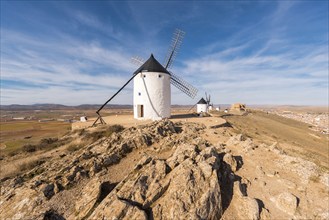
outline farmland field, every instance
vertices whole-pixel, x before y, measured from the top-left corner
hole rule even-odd
[[[35,144],[39,142],[43,138],[57,137],[62,135],[69,131],[71,127],[70,123],[64,122],[53,121],[43,122],[39,122],[35,120],[31,120],[27,121],[13,121],[1,122],[0,131],[0,143],[1,145],[0,150],[0,154],[14,154],[23,146],[27,144]]]

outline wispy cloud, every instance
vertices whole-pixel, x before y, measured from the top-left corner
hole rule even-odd
[[[186,60],[183,67],[177,70],[195,82],[201,82],[201,96],[204,90],[213,93],[214,103],[228,103],[235,101],[254,103],[283,104],[281,103],[302,104],[308,99],[309,104],[328,104],[328,51],[327,49],[328,41],[308,42],[302,43],[296,42],[295,37],[287,36],[284,22],[284,18],[290,14],[292,9],[295,7],[295,3],[291,3],[279,2],[276,10],[253,25],[243,28],[229,39],[222,42],[215,42],[198,49],[200,53],[199,57]]]
[[[129,56],[120,50],[101,47],[97,42],[85,43],[77,39],[74,43],[62,41],[54,43],[48,43],[44,41],[39,41],[30,36],[12,31],[3,30],[5,34],[2,40],[1,76],[2,86],[1,91],[2,93],[1,104],[25,102],[40,102],[48,97],[48,102],[51,100],[56,100],[60,103],[65,102],[68,104],[70,99],[72,103],[78,104],[83,102],[90,103],[101,103],[112,93],[113,93],[124,84],[129,77],[135,67],[129,63]],[[76,99],[79,93],[83,99]],[[8,46],[15,44],[15,48]],[[67,92],[65,96],[62,91]],[[30,95],[30,98],[24,98]],[[131,85],[127,90],[131,89]],[[123,100],[131,100],[126,98]]]
[[[198,59],[189,60],[185,62],[185,67],[179,71],[189,74],[186,76],[198,76],[198,81],[202,82],[202,91],[210,91],[218,97],[217,101],[219,104],[223,100],[231,100],[230,95],[235,94],[236,101],[248,101],[258,97],[257,100],[266,100],[269,105],[273,103],[273,99],[279,99],[275,103],[280,103],[279,98],[275,94],[279,93],[284,93],[279,97],[286,101],[289,95],[294,94],[296,98],[289,102],[299,104],[303,102],[304,93],[312,91],[314,104],[319,104],[327,102],[328,92],[328,52],[324,43],[316,48],[313,47],[313,52],[309,53],[309,47],[299,48],[298,56],[293,52],[295,47],[289,48],[289,52],[277,53],[274,55],[261,55],[257,52],[251,55],[242,57],[237,56],[233,59],[226,59],[225,55],[231,57],[236,53],[236,48],[229,49],[217,56],[211,54],[205,57]],[[267,44],[267,50],[272,50]],[[249,93],[249,98],[245,96]],[[283,94],[287,95],[285,99]]]

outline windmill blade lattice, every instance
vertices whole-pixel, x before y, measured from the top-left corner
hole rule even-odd
[[[171,72],[170,71],[171,75],[171,84],[173,85],[180,90],[186,94],[190,97],[193,98],[197,95],[198,89],[197,89],[187,82]]]
[[[173,62],[177,55],[179,49],[182,43],[182,40],[185,34],[185,32],[181,30],[177,29],[176,30],[175,32],[174,32],[172,40],[171,45],[168,50],[166,58],[165,57],[164,67],[167,69],[171,67]]]
[[[144,59],[138,56],[133,57],[131,59],[131,63],[135,64],[136,65],[141,65],[145,62]]]

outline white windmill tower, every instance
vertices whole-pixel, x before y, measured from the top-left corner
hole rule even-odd
[[[134,105],[134,118],[139,119],[148,119],[157,120],[165,118],[169,118],[171,114],[171,91],[170,84],[171,74],[156,60],[152,54],[148,60],[138,69],[135,72],[136,76],[134,79],[134,99],[133,97]]]
[[[196,105],[197,107],[197,112],[198,114],[203,113],[207,113],[211,110],[212,110],[213,105],[211,104],[210,103],[210,95],[208,96],[206,92],[205,94],[206,100],[203,98],[202,98],[198,101]],[[192,109],[194,107],[193,105]]]
[[[196,95],[198,90],[194,87],[170,71],[169,70],[177,54],[183,38],[185,34],[183,31],[176,29],[163,66],[154,57],[152,53],[150,57],[145,63],[141,58],[137,57],[133,58],[133,61],[141,66],[134,72],[132,77],[106,102],[95,112],[98,116],[93,125],[95,125],[99,119],[102,124],[106,124],[99,113],[106,105],[109,102],[134,78],[134,118],[139,119],[146,119],[159,120],[165,118],[169,118],[171,114],[171,84],[193,99]]]
[[[206,100],[203,99],[205,98],[201,98],[197,104],[197,112],[198,114],[202,113],[206,113],[207,111],[207,104]]]

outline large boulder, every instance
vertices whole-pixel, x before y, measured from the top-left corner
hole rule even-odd
[[[217,174],[219,167],[219,158],[214,149],[210,148],[204,150],[199,153],[195,146],[179,145],[172,157],[166,160],[162,160],[154,158],[142,158],[143,161],[121,182],[114,189],[101,203],[89,217],[89,219],[127,219],[132,217],[140,219],[154,218],[155,219],[218,219],[222,216],[221,199],[221,192]],[[178,160],[177,164],[172,162]]]
[[[76,201],[75,206],[75,211],[76,215],[70,217],[75,218],[82,219],[90,214],[91,210],[107,196],[112,190],[115,186],[115,184],[112,184],[108,182],[102,182],[97,178],[93,178],[82,190],[82,196]]]
[[[232,203],[239,219],[245,219],[256,220],[260,219],[260,209],[257,200],[253,198],[246,196],[246,192],[244,191],[240,181],[235,181],[234,183],[233,192],[233,196]]]

